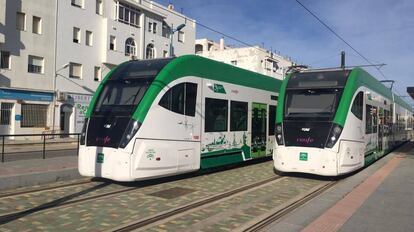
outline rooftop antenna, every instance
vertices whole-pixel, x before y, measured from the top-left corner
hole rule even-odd
[[[341,54],[341,68],[344,69],[345,69],[345,51],[342,51]]]

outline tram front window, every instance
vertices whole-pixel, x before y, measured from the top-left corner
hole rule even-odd
[[[288,91],[286,97],[285,119],[306,118],[327,118],[332,119],[336,110],[342,90],[334,88],[336,89],[315,89],[293,90]]]
[[[149,86],[154,79],[154,77],[149,77],[145,78],[124,79],[112,80],[108,80],[103,89],[99,97],[96,105],[94,109],[95,116],[96,115],[114,114],[127,116],[131,115],[143,97]]]

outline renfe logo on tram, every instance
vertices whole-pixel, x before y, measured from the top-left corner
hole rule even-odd
[[[296,141],[300,143],[309,144],[314,142],[314,139],[309,137],[307,138],[297,138]]]
[[[101,138],[97,137],[96,139],[97,143],[99,141],[103,141],[103,144],[108,144],[110,142],[111,138],[108,136]]]

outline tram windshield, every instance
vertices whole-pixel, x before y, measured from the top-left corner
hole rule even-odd
[[[289,90],[286,95],[286,99],[285,118],[300,118],[321,117],[325,117],[332,118],[336,110],[342,92],[341,89],[306,89],[302,90]]]
[[[286,119],[304,118],[321,120],[322,117],[325,120],[331,120],[335,113],[339,103],[339,101],[351,70],[335,70],[331,71],[317,71],[294,73],[290,78],[287,85],[284,114]]]
[[[94,114],[106,114],[113,113],[121,115],[131,115],[136,107],[139,103],[143,97],[149,86],[155,78],[153,77],[148,77],[146,78],[127,79],[115,80],[108,80],[103,89],[99,97],[96,105],[94,109]]]
[[[93,112],[96,115],[107,115],[130,116],[134,111],[142,99],[150,85],[158,74],[173,58],[169,58],[165,59],[159,59],[132,61],[123,64],[116,68],[105,83],[96,103]]]

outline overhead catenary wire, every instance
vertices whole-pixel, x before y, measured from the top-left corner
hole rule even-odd
[[[330,27],[325,23],[315,14],[311,11],[298,0],[295,1],[299,4],[306,10],[321,23],[338,38],[342,41],[348,46],[357,54],[366,61],[366,62],[375,67],[376,70],[381,74],[382,78],[383,79],[387,79],[383,72],[380,69],[382,66],[379,67],[368,59],[362,53],[357,50],[343,38]],[[251,44],[243,41],[233,36],[213,28],[197,21],[193,21],[195,24],[201,27],[225,37],[235,41],[246,46],[251,47],[257,50],[266,54],[268,54],[268,53],[267,49],[264,50],[260,48],[258,48]],[[189,18],[175,11],[166,9],[165,7],[157,4],[149,0],[142,0],[140,1],[145,2],[157,8],[175,15],[186,20],[190,19]],[[273,53],[273,51],[269,52]]]
[[[294,0],[301,6],[310,14],[319,22],[325,27],[333,34],[350,48],[368,63],[374,66],[384,79],[388,79],[386,77],[380,69],[378,66],[377,68],[373,62],[372,62],[367,58],[360,52],[349,43],[341,36],[336,32],[328,25],[314,13],[308,8],[298,0]]]
[[[251,47],[257,50],[266,54],[270,53],[275,54],[277,54],[272,51],[268,51],[267,49],[263,48],[263,49],[256,47],[256,46],[249,43],[243,41],[233,36],[218,30],[194,20],[193,22],[197,25],[211,31],[220,35],[224,37],[228,38],[248,47]],[[186,20],[189,19],[189,18],[173,10],[169,10],[164,7],[165,6],[160,6],[151,1],[147,0],[142,0],[140,1],[145,2],[162,10],[173,14]],[[293,63],[293,59],[289,59],[292,61]]]

